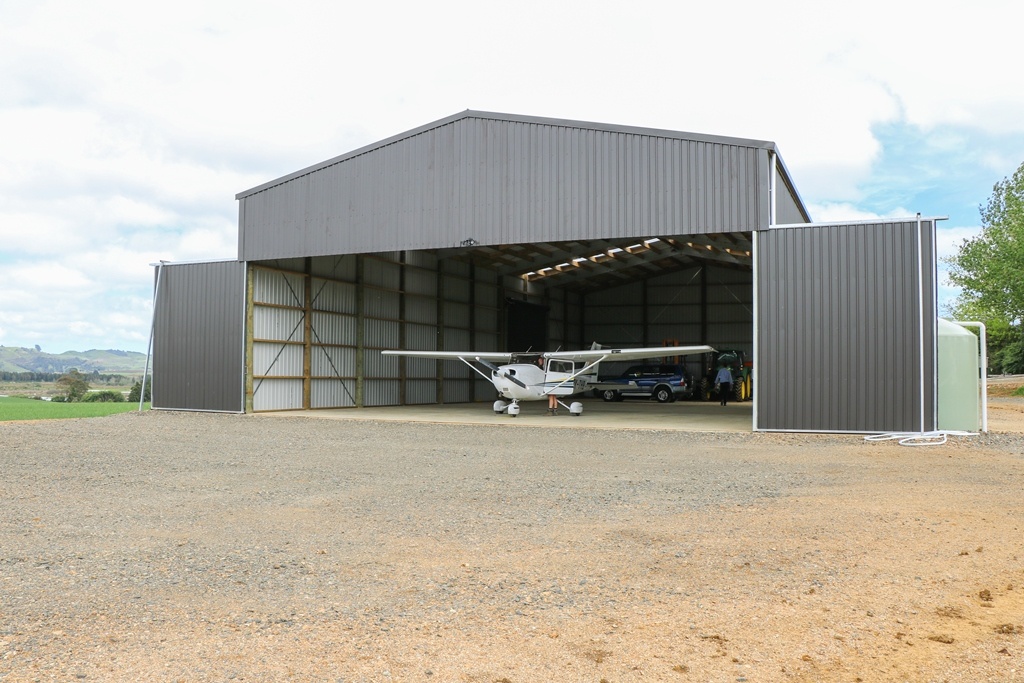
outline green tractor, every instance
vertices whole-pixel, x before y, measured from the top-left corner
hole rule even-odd
[[[693,395],[703,401],[708,401],[718,396],[718,390],[715,384],[715,377],[720,366],[724,365],[730,368],[733,376],[732,393],[731,400],[739,402],[752,399],[753,390],[752,363],[747,361],[745,353],[740,350],[730,349],[704,354],[703,374]]]

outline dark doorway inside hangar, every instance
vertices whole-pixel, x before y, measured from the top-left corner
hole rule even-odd
[[[548,337],[548,327],[549,307],[509,298],[506,302],[506,350],[511,351],[547,351]]]

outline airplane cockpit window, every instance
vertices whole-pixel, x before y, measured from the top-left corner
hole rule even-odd
[[[572,374],[573,370],[573,364],[571,361],[557,360],[552,359],[548,363],[548,371],[553,372]]]

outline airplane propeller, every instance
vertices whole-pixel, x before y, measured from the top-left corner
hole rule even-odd
[[[484,359],[479,358],[475,359],[493,373],[501,377],[509,380],[521,387],[521,388],[526,389],[527,385],[517,378],[505,372],[501,371],[499,367]]]

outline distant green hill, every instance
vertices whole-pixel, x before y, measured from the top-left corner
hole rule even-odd
[[[52,354],[29,348],[0,346],[0,371],[11,372],[62,373],[74,368],[84,373],[98,372],[105,374],[135,374],[140,375],[145,371],[146,355],[138,352],[111,350],[68,351],[60,354]]]

